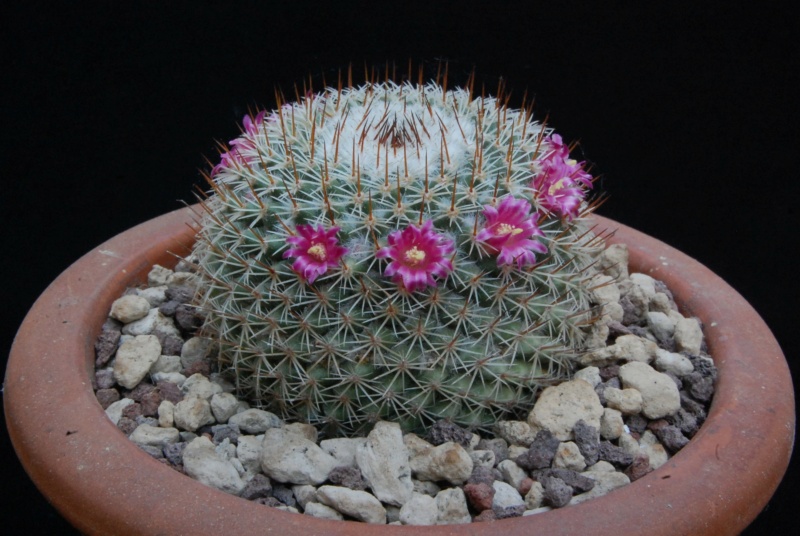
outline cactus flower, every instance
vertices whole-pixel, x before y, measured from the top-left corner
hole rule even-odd
[[[392,278],[410,292],[421,290],[427,285],[436,285],[433,276],[444,278],[453,270],[452,262],[444,257],[454,252],[454,246],[452,241],[435,232],[432,227],[432,221],[428,220],[422,226],[410,225],[401,231],[395,231],[388,236],[388,247],[381,248],[377,253],[377,258],[390,258],[391,261],[383,274]]]
[[[537,193],[537,199],[542,208],[555,213],[570,220],[577,216],[582,201],[585,195],[583,188],[592,188],[591,176],[583,168],[583,162],[579,163],[575,160],[569,158],[569,149],[564,145],[560,136],[556,134],[546,139],[546,143],[550,146],[551,150],[541,161],[541,169],[534,177],[533,186]]]
[[[338,264],[342,256],[347,252],[346,248],[338,245],[338,240],[335,235],[339,230],[338,226],[326,230],[319,224],[315,230],[312,225],[297,225],[298,235],[287,238],[287,242],[294,246],[283,254],[284,258],[296,258],[291,268],[311,284],[319,277]]]
[[[486,222],[484,228],[477,234],[476,239],[484,244],[484,249],[491,254],[498,254],[498,265],[511,264],[515,260],[520,268],[535,261],[534,251],[541,253],[547,253],[547,248],[543,244],[530,238],[543,235],[536,223],[536,214],[530,215],[531,207],[530,202],[520,199],[516,199],[511,196],[505,196],[496,208],[490,205],[486,205],[483,212]]]

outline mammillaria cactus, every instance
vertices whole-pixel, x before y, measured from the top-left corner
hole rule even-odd
[[[294,103],[279,102],[279,110],[245,116],[241,135],[226,147],[208,179],[213,189],[207,200],[194,255],[205,283],[197,304],[207,313],[206,333],[219,342],[221,369],[233,376],[237,389],[248,399],[287,418],[323,425],[328,434],[354,433],[381,419],[398,421],[405,430],[416,430],[442,417],[478,429],[532,405],[536,388],[562,378],[584,346],[588,326],[597,319],[588,302],[588,282],[602,239],[593,233],[583,217],[590,210],[584,198],[593,181],[555,132],[532,119],[531,109],[513,110],[502,97],[477,97],[471,89],[445,90],[441,85],[385,82],[308,93]]]

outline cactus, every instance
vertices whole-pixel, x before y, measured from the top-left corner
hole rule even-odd
[[[588,282],[603,239],[592,232],[584,217],[592,208],[584,198],[593,180],[553,130],[533,120],[531,108],[510,109],[502,97],[476,97],[470,89],[447,90],[435,83],[386,82],[328,89],[287,104],[278,97],[278,110],[245,116],[241,136],[222,149],[220,161],[206,178],[213,189],[202,203],[204,211],[193,256],[205,281],[197,304],[207,313],[206,333],[220,343],[219,369],[230,374],[241,396],[286,418],[321,425],[323,432],[332,435],[359,433],[380,418],[399,422],[404,429],[417,431],[442,417],[479,430],[531,406],[538,387],[563,379],[585,344],[588,326],[597,319],[588,300]]]

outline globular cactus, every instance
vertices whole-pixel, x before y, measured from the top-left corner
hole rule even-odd
[[[241,136],[226,146],[208,179],[213,189],[203,204],[205,211],[194,254],[205,283],[197,304],[207,312],[206,333],[220,343],[220,369],[230,374],[243,397],[288,419],[322,425],[326,434],[350,434],[368,428],[378,419],[398,421],[405,430],[418,430],[445,417],[461,425],[480,429],[532,405],[536,388],[562,378],[585,344],[587,326],[596,320],[588,300],[588,283],[602,240],[592,232],[583,216],[590,210],[584,197],[593,180],[551,129],[533,120],[531,109],[510,109],[502,97],[476,97],[470,89],[445,90],[439,85],[388,82],[311,93],[272,112],[245,116]]]

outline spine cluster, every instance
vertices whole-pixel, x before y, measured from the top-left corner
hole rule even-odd
[[[583,216],[590,210],[584,198],[593,180],[553,130],[533,120],[530,109],[512,110],[502,98],[477,97],[469,90],[389,81],[348,88],[332,88],[245,118],[241,135],[226,147],[208,179],[213,191],[203,204],[205,211],[195,255],[206,285],[198,303],[207,312],[206,332],[220,343],[221,367],[232,375],[238,388],[247,398],[288,418],[324,425],[331,434],[354,433],[381,419],[396,421],[409,431],[446,417],[464,426],[485,427],[513,411],[530,409],[536,388],[562,377],[583,347],[587,326],[595,320],[588,303],[587,281],[602,240],[590,230]]]

